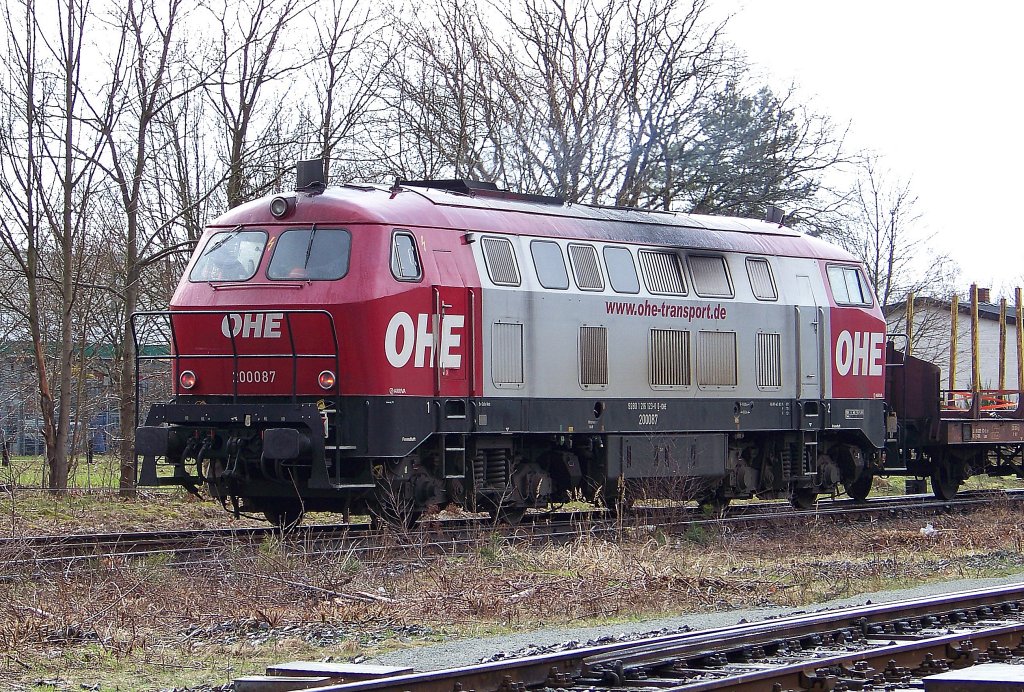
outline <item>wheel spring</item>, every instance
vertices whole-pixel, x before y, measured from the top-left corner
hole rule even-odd
[[[782,468],[783,478],[791,478],[798,474],[795,473],[793,458],[793,454],[789,448],[785,448],[781,450],[780,455],[782,463]]]
[[[486,479],[486,457],[482,451],[471,461],[474,484],[474,488],[481,488],[485,485]]]
[[[506,483],[508,463],[508,450],[504,449],[491,449],[485,450],[486,458],[486,467],[485,471],[486,479],[486,484],[491,487],[504,487]]]

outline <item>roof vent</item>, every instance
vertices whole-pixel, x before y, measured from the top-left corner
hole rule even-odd
[[[412,180],[396,179],[395,190],[404,187],[417,187],[437,189],[472,197],[487,198],[543,204],[561,205],[565,203],[564,199],[560,197],[528,193],[518,193],[498,188],[496,184],[492,182],[460,179]]]
[[[776,224],[781,227],[785,217],[785,212],[784,210],[773,205],[768,205],[766,212],[766,217],[765,219],[767,223]]]
[[[296,164],[296,183],[295,190],[301,192],[320,193],[326,188],[325,159],[300,160]]]

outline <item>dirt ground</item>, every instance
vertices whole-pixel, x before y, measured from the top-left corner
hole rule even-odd
[[[440,641],[542,627],[633,621],[687,612],[715,612],[758,606],[801,606],[834,598],[929,581],[996,576],[1024,571],[1024,525],[1014,504],[997,503],[971,514],[899,518],[869,523],[817,519],[793,521],[769,531],[736,531],[722,523],[671,536],[649,526],[628,526],[613,540],[583,533],[563,545],[529,547],[486,532],[463,554],[439,556],[420,546],[396,547],[385,559],[367,562],[341,550],[326,552],[274,538],[192,561],[165,556],[129,562],[98,560],[62,570],[40,565],[8,565],[0,582],[0,679],[5,689],[208,689],[286,659],[357,660],[386,651]],[[10,493],[0,503],[0,518],[8,536],[121,528],[149,529],[224,525],[229,519],[218,506],[163,492],[126,502],[109,493],[57,498]]]

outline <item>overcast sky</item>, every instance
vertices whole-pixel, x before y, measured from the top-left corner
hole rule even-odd
[[[966,3],[883,0],[863,0],[855,3],[820,0],[722,0],[714,5],[715,12],[734,13],[727,30],[730,39],[773,79],[773,85],[795,82],[803,99],[841,123],[851,122],[849,141],[854,147],[875,150],[894,174],[911,181],[927,230],[936,233],[935,248],[951,255],[962,266],[961,286],[975,282],[1012,294],[1012,286],[1024,285],[1024,196],[1020,195],[1024,166],[1024,111],[1021,107],[1023,4],[985,0]]]

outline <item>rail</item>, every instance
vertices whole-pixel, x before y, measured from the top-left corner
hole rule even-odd
[[[1020,663],[1024,648],[1020,637],[1024,630],[1024,584],[1019,584],[862,606],[695,631],[663,635],[631,641],[595,645],[520,658],[505,659],[456,668],[415,672],[404,666],[392,673],[373,667],[345,666],[296,662],[268,670],[268,676],[236,679],[235,689],[261,690],[284,689],[273,677],[280,670],[286,674],[307,676],[308,684],[292,678],[288,689],[304,689],[310,692],[450,692],[457,689],[484,692],[574,690],[634,691],[655,689],[688,692],[719,690],[862,690],[931,689],[923,679],[987,662]],[[1016,668],[1006,680],[1021,681],[1021,668]],[[969,683],[942,689],[983,689]],[[997,689],[1021,689],[1010,685]]]

